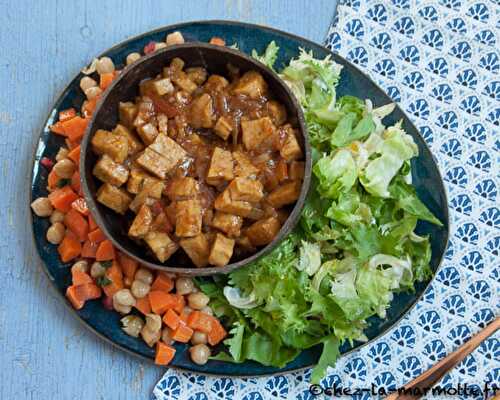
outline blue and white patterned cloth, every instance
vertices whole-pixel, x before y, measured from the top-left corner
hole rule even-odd
[[[414,309],[386,335],[358,351],[340,359],[321,384],[330,387],[335,383],[351,388],[376,386],[391,389],[402,386],[437,362],[495,318],[500,312],[500,213],[498,204],[500,145],[500,6],[497,0],[344,0],[338,7],[337,15],[327,37],[327,46],[363,69],[404,109],[419,128],[437,159],[447,187],[450,205],[451,226],[450,243],[443,263],[434,282]],[[236,379],[206,377],[169,370],[153,390],[157,400],[184,399],[307,399],[315,397],[308,391],[310,371],[257,379]],[[445,387],[457,387],[458,383],[482,386],[487,381],[500,387],[500,337],[498,333],[485,342],[439,383]],[[359,399],[371,398],[366,392]]]

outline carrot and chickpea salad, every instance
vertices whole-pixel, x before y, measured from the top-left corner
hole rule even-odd
[[[46,233],[46,240],[57,247],[60,258],[63,263],[73,262],[71,269],[72,283],[66,290],[66,296],[74,308],[78,310],[84,307],[86,301],[102,298],[103,306],[116,311],[125,316],[121,320],[123,331],[133,337],[141,337],[149,347],[156,346],[155,364],[168,365],[175,356],[174,342],[191,343],[190,354],[192,361],[200,365],[206,364],[211,353],[210,346],[215,346],[227,336],[226,331],[209,306],[209,298],[197,288],[190,278],[149,270],[115,248],[98,227],[90,214],[81,190],[79,173],[80,143],[100,95],[120,72],[108,56],[95,61],[84,73],[98,75],[99,83],[90,76],[83,77],[79,83],[86,97],[79,113],[73,108],[59,112],[59,120],[51,128],[52,133],[64,137],[66,145],[60,148],[54,160],[44,157],[39,162],[49,171],[47,184],[48,197],[38,197],[30,206],[36,216],[50,219],[51,224]],[[165,42],[152,42],[145,46],[143,53],[147,54],[169,45],[183,43],[184,39],[179,31],[168,35]],[[139,53],[130,53],[126,59],[127,66],[142,57]],[[212,38],[211,44],[225,45],[221,38]]]

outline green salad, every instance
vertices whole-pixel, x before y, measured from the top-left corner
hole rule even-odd
[[[429,266],[431,249],[428,237],[419,236],[414,232],[418,219],[442,225],[418,198],[411,182],[410,160],[418,155],[418,148],[411,136],[405,133],[400,123],[385,127],[381,120],[393,111],[394,103],[375,108],[370,101],[350,96],[336,97],[336,87],[341,75],[341,67],[328,57],[322,60],[315,59],[312,54],[301,50],[299,57],[293,60],[280,73],[303,107],[313,152],[313,174],[311,188],[298,226],[276,249],[251,265],[227,275],[200,280],[201,289],[211,298],[211,303],[217,316],[224,318],[231,327],[229,337],[225,341],[227,352],[221,352],[213,358],[237,363],[253,360],[267,366],[283,367],[305,349],[322,343],[323,349],[318,365],[314,368],[311,380],[316,383],[325,375],[327,366],[332,366],[339,355],[339,346],[345,341],[367,341],[363,331],[367,326],[366,318],[376,315],[384,318],[395,292],[413,290],[414,282],[430,279],[432,273]],[[278,48],[273,41],[262,56],[254,52],[253,56],[272,68],[277,56]]]

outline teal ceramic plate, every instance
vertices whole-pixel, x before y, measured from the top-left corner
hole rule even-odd
[[[305,39],[266,27],[226,21],[206,21],[180,24],[166,27],[135,37],[115,46],[102,54],[111,57],[117,66],[122,65],[129,52],[142,52],[145,45],[151,41],[163,41],[167,34],[180,29],[187,41],[194,40],[206,42],[213,36],[223,37],[228,45],[236,43],[243,52],[250,53],[254,48],[261,53],[272,39],[281,47],[276,66],[278,70],[292,58],[297,56],[300,48],[313,51],[315,57],[324,57],[331,53],[327,49]],[[104,339],[124,350],[152,360],[155,351],[146,346],[142,340],[128,336],[120,328],[118,313],[106,310],[99,300],[88,302],[82,310],[76,311],[71,308],[63,295],[71,280],[69,265],[61,263],[55,246],[48,243],[44,237],[50,221],[33,216],[34,240],[45,271],[63,300],[84,324]],[[403,118],[405,130],[412,135],[419,148],[420,156],[412,161],[413,181],[420,198],[443,223],[442,228],[424,222],[417,225],[417,233],[430,234],[432,249],[431,269],[436,272],[447,245],[449,224],[446,194],[440,174],[433,156],[415,127],[398,107],[385,121],[387,126]],[[35,154],[31,187],[31,200],[47,195],[47,170],[38,163],[43,156],[53,159],[62,142],[61,138],[50,133],[49,126],[54,123],[59,111],[72,107],[79,109],[85,97],[78,86],[82,75],[78,74],[71,82],[56,102],[43,128]],[[316,347],[303,352],[283,369],[269,368],[251,361],[240,364],[211,361],[201,367],[190,361],[186,345],[178,345],[176,355],[171,365],[177,368],[204,373],[231,376],[252,376],[272,374],[300,369],[316,364],[321,350]],[[371,99],[376,106],[391,102],[390,98],[367,76],[350,63],[337,55],[333,55],[334,60],[344,66],[337,91],[339,96],[347,94]],[[428,283],[418,283],[414,293],[405,293],[396,295],[387,314],[387,319],[369,318],[370,326],[365,332],[370,340],[383,334],[408,312],[425,291]],[[352,347],[346,344],[341,349],[343,354],[363,345],[356,342]]]

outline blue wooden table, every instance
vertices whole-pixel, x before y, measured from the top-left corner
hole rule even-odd
[[[335,0],[224,0],[145,1],[141,0],[65,1],[0,0],[0,84],[2,94],[0,98],[0,380],[0,399],[68,400],[91,399],[148,399],[154,385],[162,373],[162,369],[115,349],[86,330],[65,308],[42,271],[32,243],[29,217],[28,192],[32,153],[41,127],[53,102],[71,78],[97,54],[116,43],[129,37],[161,26],[184,21],[204,19],[229,19],[268,25],[300,35],[318,42],[323,40],[335,9]]]

